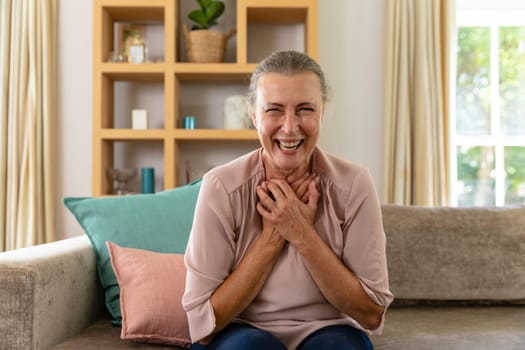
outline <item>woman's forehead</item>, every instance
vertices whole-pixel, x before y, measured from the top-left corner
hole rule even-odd
[[[260,97],[288,97],[305,95],[302,97],[318,98],[321,94],[320,83],[318,77],[312,72],[297,73],[299,74],[289,75],[274,73],[267,73],[261,77],[257,85],[257,95]]]

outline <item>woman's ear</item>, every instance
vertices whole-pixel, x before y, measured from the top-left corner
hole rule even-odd
[[[256,114],[252,112],[251,117],[252,123],[256,130],[257,128],[258,130],[257,117],[256,119]]]

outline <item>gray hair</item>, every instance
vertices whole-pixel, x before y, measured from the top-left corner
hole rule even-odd
[[[267,73],[277,73],[287,75],[293,75],[305,72],[313,72],[319,79],[321,92],[323,103],[326,103],[329,98],[329,87],[323,72],[319,64],[306,54],[294,51],[277,51],[268,56],[259,63],[251,76],[250,84],[248,94],[249,103],[250,107],[254,106],[255,102],[257,86],[260,77]]]

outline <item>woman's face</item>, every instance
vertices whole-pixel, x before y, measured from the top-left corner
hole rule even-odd
[[[263,148],[263,160],[268,171],[274,176],[287,176],[295,171],[302,173],[308,170],[311,157],[319,138],[321,122],[324,108],[319,79],[313,72],[305,72],[290,76],[276,73],[266,73],[260,77],[257,86],[255,104],[252,119],[258,131],[259,138]]]

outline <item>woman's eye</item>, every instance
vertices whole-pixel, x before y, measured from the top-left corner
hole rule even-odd
[[[276,115],[282,113],[280,112],[282,111],[277,108],[270,108],[265,110],[265,113],[272,115]]]
[[[302,113],[309,112],[314,112],[314,109],[310,107],[301,107],[299,110],[299,112],[304,112]]]

